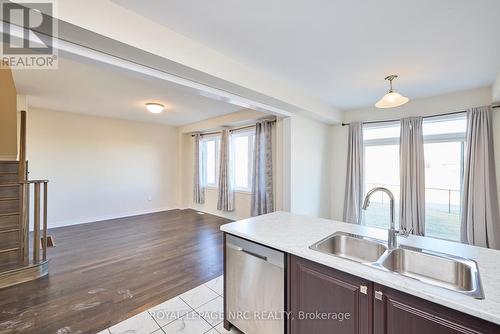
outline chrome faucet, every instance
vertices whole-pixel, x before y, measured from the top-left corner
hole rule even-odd
[[[363,206],[363,210],[367,210],[370,204],[370,199],[373,194],[377,192],[384,192],[389,196],[390,200],[390,228],[388,231],[388,249],[394,249],[398,247],[397,236],[402,236],[406,238],[408,237],[412,230],[412,229],[407,231],[403,230],[395,230],[395,200],[394,196],[392,192],[386,188],[382,187],[377,187],[370,190],[367,194],[365,198]]]

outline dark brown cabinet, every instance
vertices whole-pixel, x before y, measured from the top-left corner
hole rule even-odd
[[[470,334],[475,333],[500,333],[500,327],[494,324],[459,312],[386,287],[375,284],[374,289],[374,334],[399,334],[403,333],[408,334],[453,334],[466,333]]]
[[[461,334],[465,333],[472,334],[500,334],[500,326],[402,292],[385,287],[364,279],[294,256],[290,256],[288,264],[288,309],[290,313],[290,318],[288,322],[288,334],[359,334]]]
[[[329,334],[372,334],[372,326],[373,284],[369,281],[290,255],[289,270],[289,290],[288,301],[290,314],[289,329],[288,334]]]

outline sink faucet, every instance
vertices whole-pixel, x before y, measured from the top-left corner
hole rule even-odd
[[[370,190],[367,194],[365,198],[363,206],[363,210],[367,210],[370,204],[370,199],[373,194],[377,192],[384,192],[389,196],[390,200],[390,228],[388,231],[388,249],[393,249],[398,247],[397,236],[402,236],[406,238],[408,237],[412,230],[412,229],[407,231],[403,230],[395,230],[395,200],[394,196],[392,192],[386,188],[382,187],[377,187]]]

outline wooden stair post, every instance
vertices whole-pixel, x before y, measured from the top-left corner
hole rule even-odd
[[[27,119],[26,112],[24,110],[20,112],[20,143],[19,152],[19,167],[18,171],[19,179],[18,179],[20,183],[25,182],[27,179],[26,153],[26,123]]]
[[[26,136],[27,120],[27,114],[25,110],[20,111],[20,125],[19,158],[19,163],[18,178],[21,190],[20,211],[20,222],[19,220],[21,235],[21,248],[20,261],[25,264],[29,264],[29,201],[30,197],[29,190],[29,184],[26,184],[27,178],[27,167],[26,154],[27,140]]]

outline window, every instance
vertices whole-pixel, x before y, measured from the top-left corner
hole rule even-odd
[[[394,194],[396,201],[396,224],[398,221],[400,184],[399,169],[399,147],[400,127],[399,122],[391,123],[365,125],[363,132],[365,151],[364,157],[365,171],[365,182],[364,186],[365,194],[371,189],[377,187],[386,187]],[[372,196],[369,210],[363,212],[363,223],[366,225],[381,228],[389,228],[390,216],[390,206],[389,199],[386,194],[381,193],[377,193]]]
[[[464,145],[466,129],[466,119],[464,114],[452,117],[434,117],[425,119],[423,124],[426,183],[425,181],[426,215],[425,232],[427,236],[453,240],[459,240],[460,236],[461,188],[463,177],[464,155]],[[400,188],[399,161],[399,149],[400,125],[396,123],[384,123],[365,125],[364,130],[365,158],[365,193],[374,187],[381,186],[388,188],[393,192],[396,198],[396,223],[398,223]],[[363,217],[363,223],[367,225],[382,228],[389,228],[389,201],[385,194],[380,193],[373,196],[369,210],[365,211]]]
[[[254,148],[254,140],[255,136],[253,131],[241,131],[232,133],[230,139],[230,148],[231,174],[233,186],[236,191],[250,192],[252,185],[253,154]],[[220,150],[220,136],[204,136],[201,142],[201,147],[200,151],[202,155],[204,170],[204,177],[207,187],[214,188],[218,188]]]
[[[253,152],[254,148],[254,132],[245,131],[247,132],[234,132],[231,137],[232,141],[231,143],[233,175],[234,187],[235,190],[240,191],[250,192],[252,185]]]
[[[208,187],[218,187],[219,158],[220,150],[220,137],[211,136],[209,137],[204,137],[202,141],[202,146],[201,150],[203,159],[203,163],[205,167],[205,174],[204,178]]]
[[[460,115],[453,118],[429,118],[425,120],[423,125],[424,139],[425,172],[426,222],[426,236],[455,240],[459,241],[460,237],[460,224],[461,202],[464,159],[464,148],[466,129],[466,115]]]

